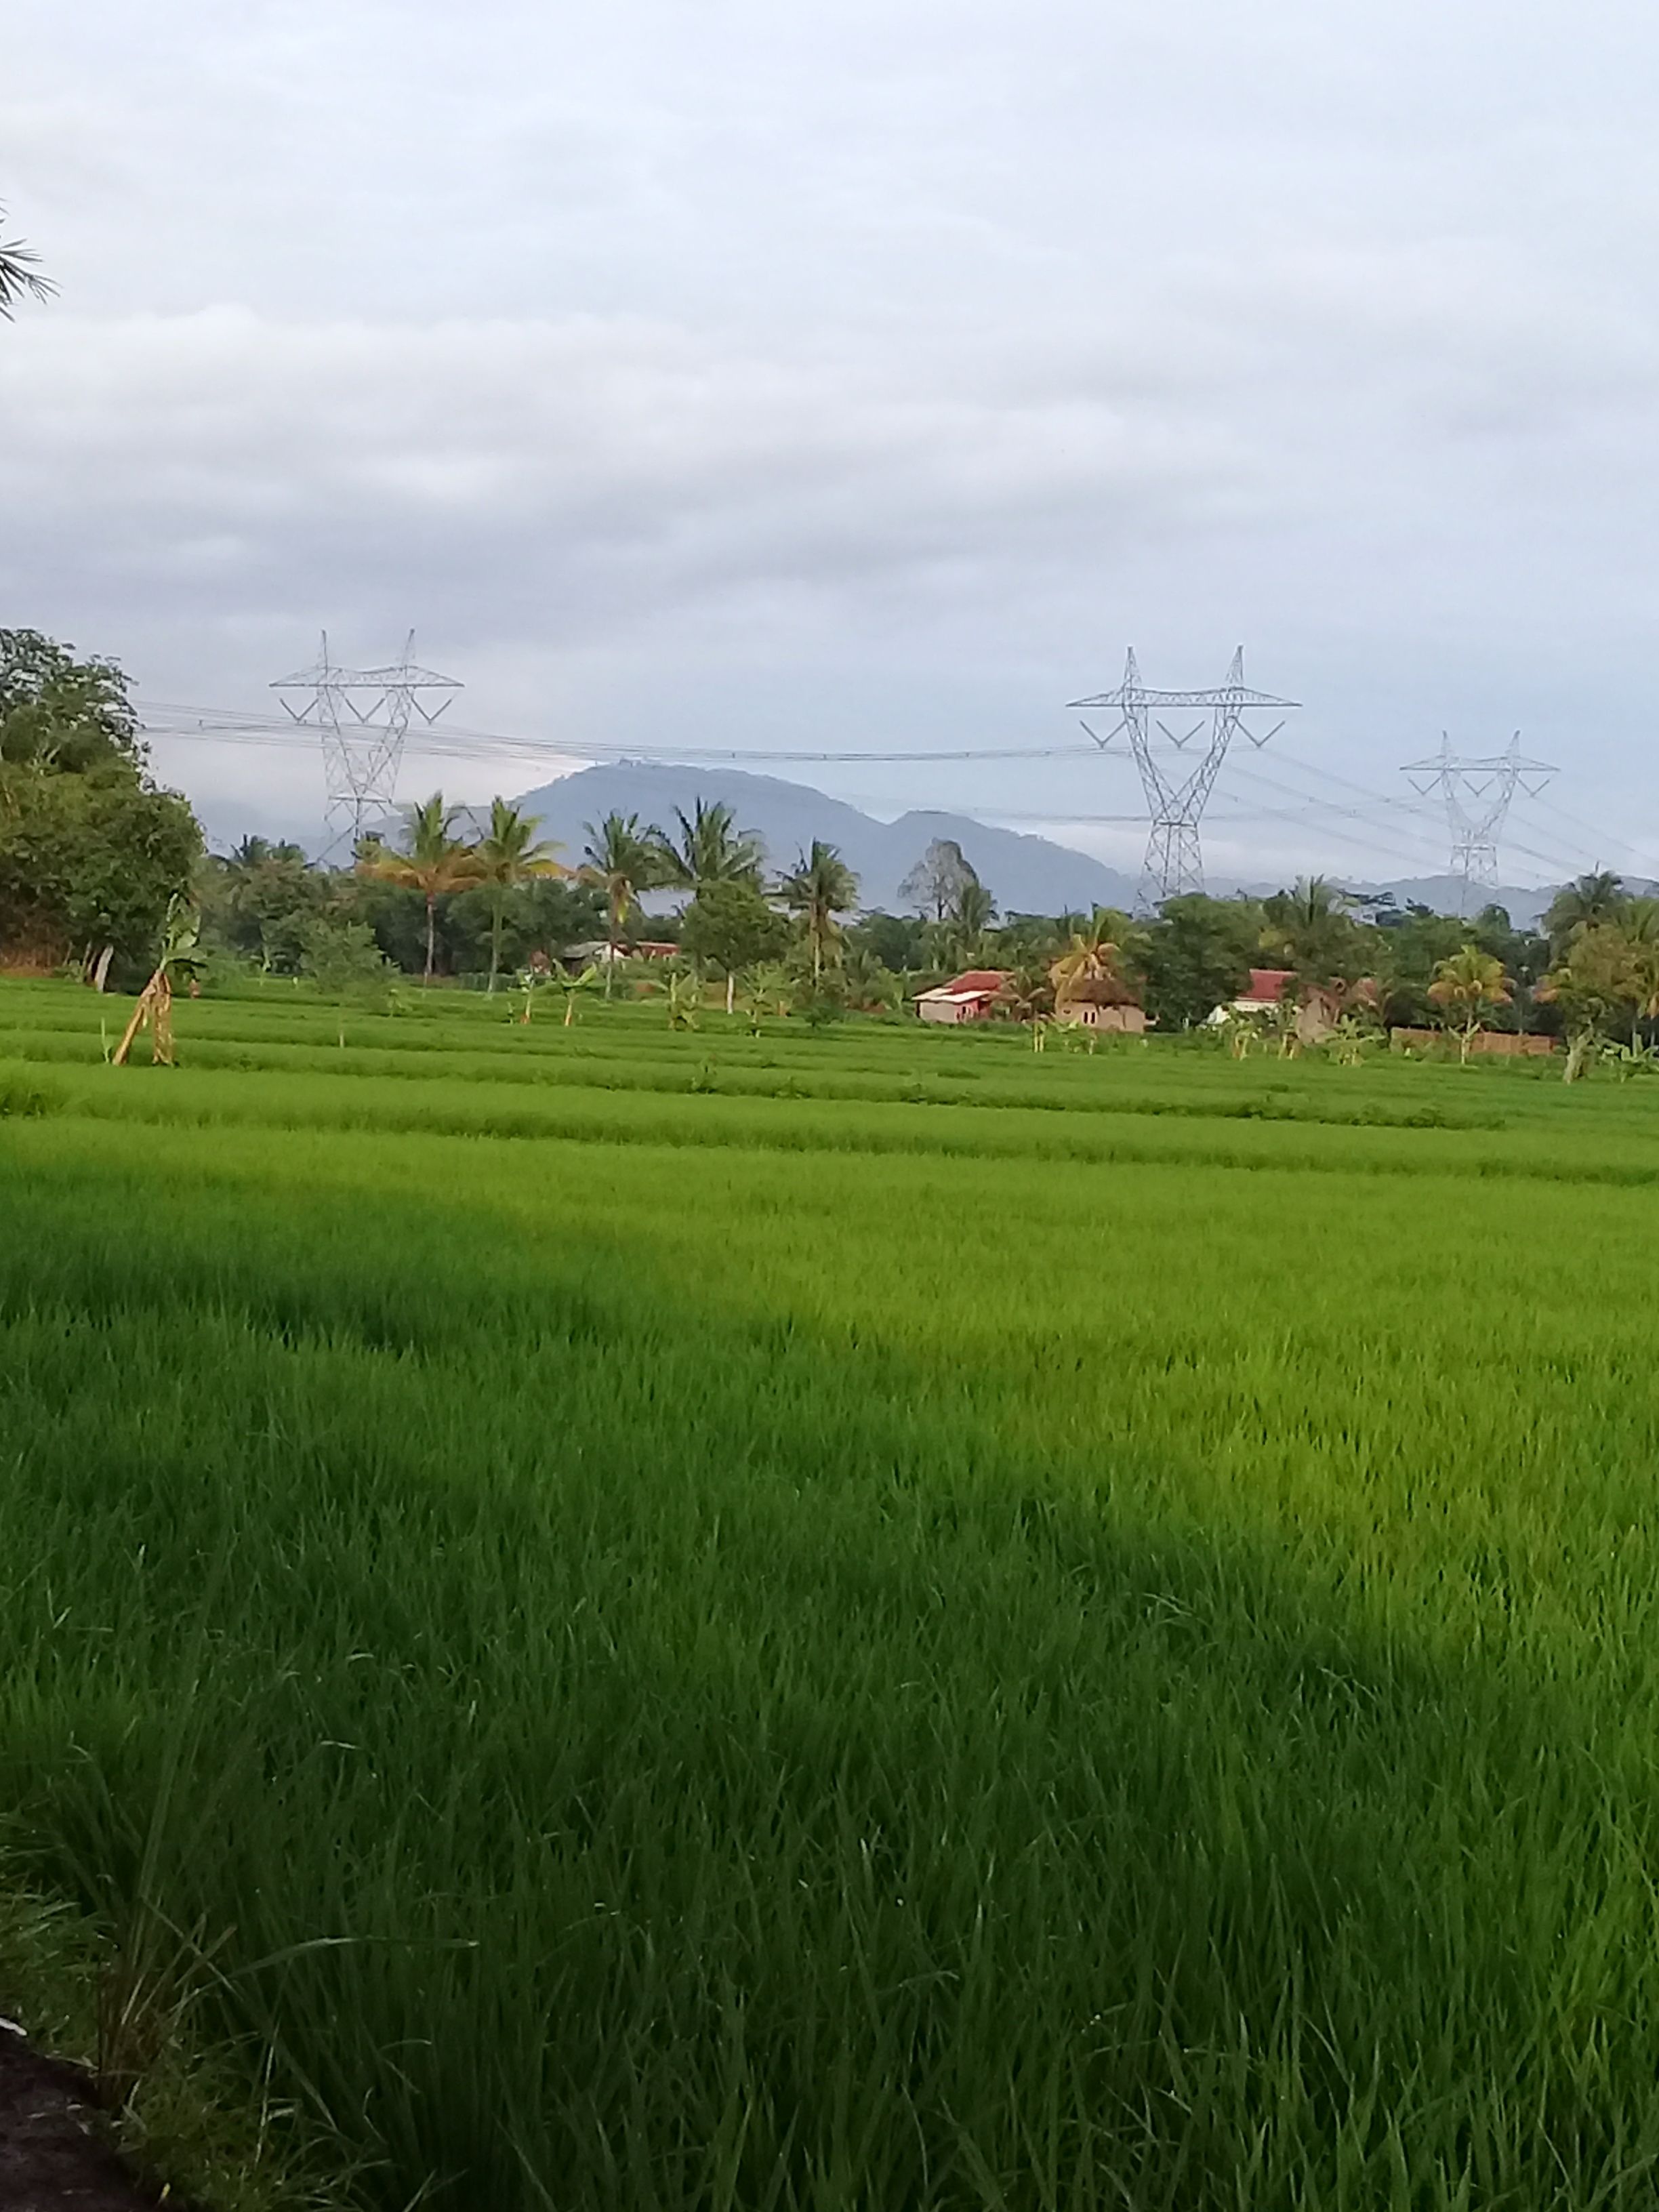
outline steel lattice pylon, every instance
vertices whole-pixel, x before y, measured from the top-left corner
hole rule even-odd
[[[1402,769],[1425,797],[1438,789],[1444,803],[1451,841],[1450,872],[1460,880],[1459,914],[1467,913],[1470,887],[1491,888],[1497,885],[1498,848],[1503,826],[1517,787],[1534,798],[1556,769],[1550,764],[1522,757],[1518,730],[1503,755],[1468,758],[1455,755],[1444,732],[1440,753]]]
[[[283,703],[295,721],[317,729],[323,743],[325,780],[325,819],[336,833],[331,847],[349,833],[353,842],[386,821],[395,809],[397,780],[408,732],[416,714],[429,727],[451,703],[447,697],[429,710],[417,696],[423,690],[457,691],[461,683],[413,662],[414,632],[410,631],[399,664],[358,670],[331,662],[326,631],[323,632],[319,661],[311,668],[275,680],[270,688],[282,691],[305,690],[313,696],[298,710],[284,697]],[[359,696],[373,694],[362,706]]]
[[[1155,690],[1141,684],[1134,649],[1127,649],[1123,682],[1112,691],[1070,702],[1073,709],[1116,709],[1120,720],[1103,736],[1082,725],[1103,750],[1121,734],[1127,735],[1143,784],[1151,817],[1151,831],[1136,897],[1137,912],[1153,913],[1167,897],[1204,890],[1199,823],[1234,735],[1243,735],[1260,749],[1283,724],[1257,737],[1243,719],[1250,709],[1292,709],[1299,703],[1249,690],[1243,684],[1243,648],[1236,650],[1224,684],[1211,690]],[[1208,710],[1207,738],[1202,755],[1185,776],[1170,775],[1155,752],[1152,725],[1177,753],[1206,731],[1203,719],[1179,737],[1155,716],[1154,710],[1193,708]]]

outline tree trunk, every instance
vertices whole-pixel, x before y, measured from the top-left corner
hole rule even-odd
[[[435,952],[434,939],[435,923],[435,895],[428,893],[426,900],[427,919],[426,945],[426,961],[422,988],[428,987],[433,976]]]
[[[735,970],[728,968],[726,998],[726,1012],[729,1017],[734,1012]]]
[[[102,994],[106,987],[106,979],[115,948],[112,944],[106,944],[100,950],[93,966],[89,980],[94,991]]]

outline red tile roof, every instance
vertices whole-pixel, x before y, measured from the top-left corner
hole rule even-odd
[[[1006,980],[1005,971],[988,970],[968,970],[939,987],[951,994],[982,993],[992,996],[1000,991]]]
[[[1292,980],[1293,971],[1252,968],[1249,972],[1249,988],[1240,995],[1245,999],[1266,1004],[1276,1003],[1283,995],[1285,986]]]

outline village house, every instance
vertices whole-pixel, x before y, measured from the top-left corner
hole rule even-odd
[[[572,945],[557,956],[561,965],[573,972],[589,966],[605,966],[629,958],[653,960],[672,959],[681,950],[677,943],[641,940],[631,945],[601,939]]]
[[[1004,971],[981,969],[967,971],[933,988],[917,994],[915,1003],[919,1019],[932,1024],[957,1024],[990,1018],[1006,980]]]
[[[1294,971],[1269,969],[1250,969],[1246,989],[1227,1005],[1217,1007],[1210,1017],[1211,1024],[1218,1025],[1235,1017],[1270,1016],[1277,1013],[1287,990],[1297,988]],[[1296,1023],[1297,1037],[1303,1045],[1322,1043],[1333,1035],[1345,1004],[1342,991],[1315,983],[1299,986],[1299,1008]],[[1374,1002],[1376,985],[1364,982],[1353,987],[1354,993],[1363,998],[1368,992]]]
[[[1080,1026],[1098,1032],[1143,1036],[1148,1025],[1147,1015],[1127,986],[1112,976],[1086,977],[1072,987],[1062,1003],[1056,1006],[1055,1018],[1061,1024]]]

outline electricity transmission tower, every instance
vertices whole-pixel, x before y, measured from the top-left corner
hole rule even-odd
[[[1451,839],[1450,872],[1459,879],[1459,915],[1467,913],[1470,888],[1497,886],[1498,844],[1505,818],[1517,787],[1535,798],[1556,769],[1550,764],[1522,757],[1518,731],[1504,754],[1486,757],[1455,757],[1444,732],[1440,753],[1403,769],[1422,796],[1439,791],[1444,805]]]
[[[451,703],[447,697],[428,709],[418,695],[424,690],[457,691],[460,683],[413,663],[414,632],[410,633],[400,663],[368,669],[349,668],[331,661],[326,631],[323,632],[319,658],[313,667],[276,680],[270,689],[309,691],[313,696],[298,709],[285,696],[282,702],[295,721],[317,729],[322,740],[325,781],[325,820],[336,831],[334,844],[349,834],[352,843],[385,822],[394,810],[398,775],[409,729],[416,714],[429,727]]]
[[[1069,703],[1074,709],[1115,709],[1120,720],[1102,737],[1085,721],[1085,730],[1103,751],[1121,734],[1127,736],[1142,781],[1151,817],[1151,831],[1136,896],[1137,912],[1153,913],[1165,898],[1204,889],[1199,823],[1234,735],[1243,734],[1259,750],[1283,726],[1283,719],[1259,737],[1243,719],[1249,709],[1291,709],[1299,703],[1247,689],[1243,683],[1243,647],[1236,651],[1224,684],[1211,690],[1158,690],[1142,685],[1133,647],[1127,651],[1124,678],[1115,690]],[[1177,754],[1201,736],[1204,747],[1188,772],[1155,754],[1152,725]],[[1205,715],[1179,736],[1158,717],[1155,709],[1205,709]]]

